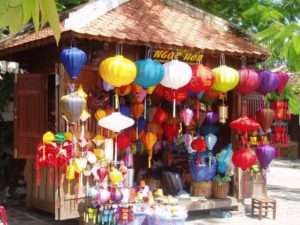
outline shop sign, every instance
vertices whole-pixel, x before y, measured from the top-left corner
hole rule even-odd
[[[183,61],[190,64],[194,64],[198,63],[202,60],[204,55],[198,52],[191,52],[187,50],[179,50],[173,51],[175,50],[154,49],[152,55],[152,59],[156,61],[163,62],[167,62],[173,59],[179,59],[177,60]]]

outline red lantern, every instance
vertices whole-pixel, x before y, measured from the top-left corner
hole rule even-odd
[[[192,91],[197,93],[202,91],[206,91],[210,89],[214,85],[215,79],[214,73],[213,73],[211,69],[201,64],[196,64],[192,66],[192,77],[190,81],[186,86],[186,88]]]
[[[164,94],[164,88],[165,90],[164,86],[163,86],[160,84],[158,84],[155,89],[153,93],[155,95],[162,97]]]
[[[219,96],[219,92],[218,91],[210,90],[205,92],[205,97],[206,97],[211,100],[213,100]]]
[[[288,82],[289,78],[288,74],[287,74],[283,72],[277,72],[278,77],[280,81],[280,85],[279,86],[276,90],[277,94],[280,95],[281,95],[281,94],[284,90],[286,85]]]
[[[243,68],[239,70],[239,75],[240,77],[239,82],[235,90],[243,94],[248,94],[258,89],[259,88],[260,82],[259,75],[253,70],[247,68]]]
[[[144,111],[144,107],[143,103],[137,102],[136,102],[132,104],[131,108],[132,114],[133,112],[133,117],[137,120],[142,116]]]
[[[185,100],[188,96],[188,91],[184,88],[179,88],[176,92],[172,89],[168,88],[165,88],[164,93],[164,97],[167,101],[172,102],[173,102],[174,98],[174,91],[175,93],[175,97],[176,103],[179,103]]]
[[[200,136],[198,137],[192,141],[191,146],[194,149],[198,152],[201,152],[205,150],[206,148],[206,143],[204,138]]]
[[[288,106],[288,102],[283,101],[280,101],[276,102],[271,102],[271,107],[275,112],[275,119],[280,119],[284,120],[288,119],[287,112]]]
[[[161,124],[167,121],[169,117],[169,116],[168,112],[162,109],[163,108],[158,108],[154,116],[154,122],[155,122],[159,124]]]
[[[166,137],[169,142],[173,142],[172,141],[177,134],[179,130],[179,128],[178,124],[172,124],[172,125],[167,123],[166,122],[163,126],[164,133]]]
[[[258,121],[261,126],[261,127],[264,131],[268,130],[271,126],[275,118],[275,111],[273,109],[269,108],[261,108],[257,110],[256,115],[256,117],[257,123]]]
[[[117,137],[117,145],[118,149],[123,150],[127,149],[131,144],[131,140],[129,136],[128,138],[128,136],[123,134],[119,134]]]
[[[249,118],[248,116],[243,116],[235,120],[230,123],[230,127],[233,129],[235,129],[241,132],[248,132],[252,130],[254,130],[260,128],[260,126],[258,122],[253,118]]]
[[[255,164],[257,159],[255,154],[248,146],[247,148],[239,150],[236,150],[233,154],[232,159],[234,166],[240,168],[244,171],[246,170]]]

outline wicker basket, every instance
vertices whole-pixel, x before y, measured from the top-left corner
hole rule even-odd
[[[214,180],[212,183],[212,187],[213,197],[217,199],[224,199],[226,198],[229,191],[229,182],[225,182],[220,185],[219,185],[217,181]]]

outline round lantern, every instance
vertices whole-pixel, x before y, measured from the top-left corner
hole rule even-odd
[[[111,191],[110,196],[111,200],[116,203],[120,203],[123,198],[123,193],[119,190],[114,190],[116,191]]]
[[[164,134],[169,142],[172,142],[175,137],[175,135],[176,137],[179,130],[179,128],[178,124],[175,124],[175,126],[168,123],[165,123],[163,126]]]
[[[280,84],[280,80],[277,74],[278,73],[274,73],[268,70],[262,70],[258,71],[258,72],[260,80],[260,85],[258,90],[261,94],[265,95],[270,92],[274,91],[278,88]]]
[[[191,146],[193,150],[194,148],[197,152],[201,152],[205,150],[206,148],[206,143],[203,137],[200,136],[196,138],[191,142]]]
[[[136,65],[130,60],[126,58],[125,58],[121,55],[117,55],[113,57],[110,57],[102,61],[99,68],[100,74],[103,80],[112,85],[116,87],[120,87],[124,85],[128,85],[134,81],[136,77],[137,71]]]
[[[68,73],[68,74],[73,81],[77,78],[80,72],[86,61],[87,57],[84,51],[81,50],[76,47],[70,47],[72,48],[65,49],[60,53],[60,57],[63,64]]]
[[[260,82],[259,75],[253,70],[247,68],[243,68],[238,71],[239,73],[239,82],[235,89],[237,91],[243,94],[248,94],[255,91],[259,88]]]
[[[177,89],[186,85],[191,79],[192,75],[192,71],[190,67],[187,63],[181,62],[177,60],[171,60],[171,61],[164,64],[163,66],[165,71],[165,75],[160,83],[165,87],[166,87],[177,90]]]
[[[219,117],[217,113],[212,111],[208,112],[206,114],[206,121],[211,124],[216,123],[219,119]]]
[[[158,84],[154,90],[153,94],[161,97],[164,95],[164,86],[163,86],[160,84]]]
[[[289,77],[287,73],[281,72],[277,72],[277,75],[280,81],[279,87],[276,90],[277,94],[280,95],[282,95],[280,94],[284,91],[285,87],[289,80]]]
[[[210,90],[213,85],[215,81],[215,78],[213,73],[211,69],[201,64],[196,64],[192,66],[192,77],[190,81],[186,86],[188,89],[192,91],[197,93],[203,91]]]
[[[74,93],[70,93],[70,94],[62,96],[60,100],[60,105],[62,113],[64,114],[70,124],[75,124],[80,117],[81,113],[82,113],[86,106],[86,100],[78,95]]]
[[[161,108],[158,108],[154,116],[154,122],[159,123],[157,124],[161,124],[167,121],[169,117],[169,116],[168,112]]]
[[[118,149],[123,150],[127,149],[131,144],[131,140],[129,136],[128,138],[128,136],[123,134],[120,134],[116,137]]]
[[[215,75],[215,82],[213,88],[215,90],[223,93],[232,90],[238,84],[239,80],[239,75],[238,71],[230,67],[224,66],[226,65],[222,65],[214,69],[213,70],[213,71]]]
[[[261,108],[256,111],[256,119],[257,121],[260,125],[263,130],[266,131],[270,128],[275,118],[275,111],[273,109],[269,108]]]
[[[233,153],[232,160],[235,166],[236,167],[240,168],[244,171],[246,170],[255,164],[257,159],[255,154],[254,154],[250,148],[246,148],[246,149],[237,150]]]
[[[255,150],[256,155],[258,160],[259,160],[260,164],[263,169],[267,169],[272,160],[275,158],[276,154],[276,150],[273,146],[269,145],[262,145],[258,147]]]
[[[139,60],[135,62],[137,69],[137,75],[135,81],[137,84],[145,88],[148,88],[160,83],[163,78],[165,71],[164,73],[164,68],[160,63],[148,58],[149,59]]]

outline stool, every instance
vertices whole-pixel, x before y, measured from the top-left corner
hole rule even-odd
[[[276,217],[276,200],[266,197],[262,197],[258,198],[252,198],[252,203],[251,214],[253,217],[254,213],[254,209],[258,209],[259,216],[259,220],[263,219],[262,218],[262,213],[264,212],[266,217],[267,215],[268,217],[268,212],[273,211],[273,218],[275,221]]]
[[[0,206],[0,214],[2,218],[2,221],[3,225],[7,225],[6,220],[6,212],[4,207],[2,206]]]

